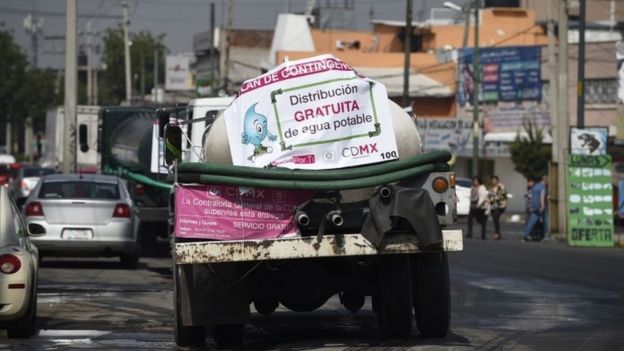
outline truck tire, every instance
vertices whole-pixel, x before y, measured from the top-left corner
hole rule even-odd
[[[222,349],[239,349],[242,347],[244,336],[244,324],[228,324],[226,325],[215,325],[213,332],[213,337],[217,348]]]
[[[279,303],[277,299],[271,298],[262,298],[260,299],[256,299],[253,303],[255,308],[257,312],[264,316],[268,317],[269,316],[276,310],[279,305]]]
[[[182,272],[182,268],[174,264],[174,297],[175,327],[175,341],[178,346],[201,346],[205,344],[206,332],[204,326],[185,326],[182,321],[181,311],[181,301],[179,285],[179,277]]]
[[[412,316],[412,286],[410,270],[410,263],[408,255],[385,255],[379,257],[378,299],[376,299],[378,310],[378,318],[381,335],[385,339],[404,339],[409,337],[411,333],[413,317]]]
[[[451,306],[449,272],[447,254],[444,252],[436,252],[434,253],[425,253],[413,255],[414,306],[414,310],[417,327],[423,337],[427,337],[440,338],[445,337],[449,329]]]

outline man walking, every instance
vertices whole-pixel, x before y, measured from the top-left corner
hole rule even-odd
[[[535,185],[531,188],[530,207],[530,211],[526,226],[523,235],[522,242],[527,242],[531,240],[530,235],[536,225],[543,219],[543,215],[545,210],[545,186],[538,177],[535,181]]]

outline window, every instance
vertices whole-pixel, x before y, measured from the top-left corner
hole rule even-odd
[[[585,88],[585,103],[589,105],[594,104],[617,104],[617,97],[618,83],[616,78],[605,78],[603,79],[586,79]]]
[[[88,182],[82,181],[52,181],[52,182],[43,182],[39,195],[40,198],[49,199],[89,199],[108,200],[119,199],[120,197],[118,185],[113,183]]]

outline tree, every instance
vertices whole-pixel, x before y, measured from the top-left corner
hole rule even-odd
[[[0,121],[5,128],[11,122],[11,139],[19,142],[20,151],[24,145],[22,140],[24,128],[27,119],[31,117],[34,129],[42,132],[47,109],[60,103],[59,97],[55,90],[55,77],[53,71],[34,69],[28,66],[28,60],[23,50],[14,41],[11,33],[0,29]],[[16,152],[19,150],[13,150],[11,145],[7,145],[8,152]],[[0,137],[4,140],[4,133]]]
[[[510,144],[510,151],[512,160],[515,166],[515,170],[523,175],[527,179],[533,179],[542,177],[548,173],[548,163],[551,158],[551,147],[543,144],[543,137],[544,133],[542,128],[535,126],[534,122],[530,120],[526,120],[524,124],[525,135],[518,133],[513,143]]]
[[[123,28],[107,29],[103,40],[104,46],[102,59],[106,69],[100,80],[99,91],[99,101],[103,104],[117,104],[125,99],[125,72],[124,61]],[[164,34],[153,36],[149,31],[142,31],[138,33],[130,33],[131,49],[131,69],[133,77],[132,84],[133,89],[140,97],[149,93],[153,87],[153,70],[155,61],[154,56],[156,47],[164,48],[163,44]],[[159,52],[159,76],[162,81],[163,78],[164,66],[164,51],[162,48]],[[142,79],[145,82],[144,91],[140,91],[141,83]],[[140,77],[143,71],[144,76]]]

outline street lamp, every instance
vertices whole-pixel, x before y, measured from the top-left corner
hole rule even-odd
[[[471,8],[473,8],[475,21],[473,53],[473,94],[472,98],[473,112],[473,143],[472,176],[476,176],[479,171],[479,137],[480,133],[479,112],[479,83],[480,79],[479,58],[479,18],[480,0],[472,0],[463,6],[461,6],[449,1],[444,2],[443,5],[446,8],[465,13],[466,17],[466,23],[464,35],[464,49],[467,45],[467,38],[468,34]]]

